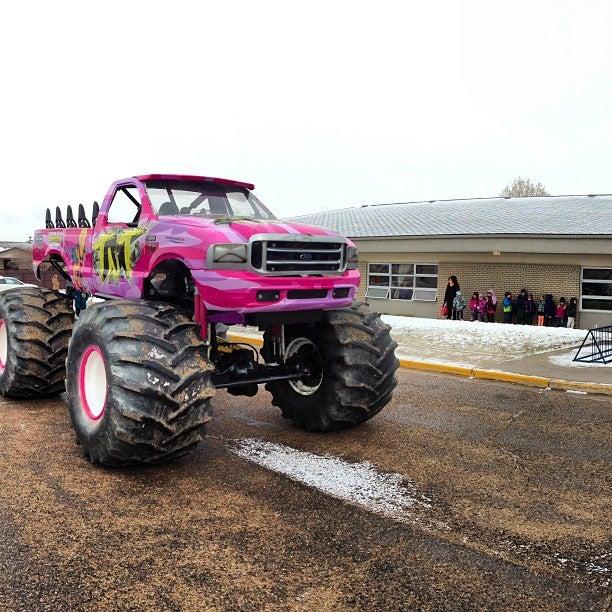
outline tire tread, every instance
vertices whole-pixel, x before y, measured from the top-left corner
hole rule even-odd
[[[70,396],[69,401],[71,416],[83,449],[92,461],[109,466],[121,466],[164,463],[187,453],[203,439],[206,424],[210,419],[210,400],[214,391],[210,379],[211,367],[206,357],[205,345],[198,336],[198,327],[176,309],[165,304],[122,301],[97,305],[87,310],[75,327],[73,344],[82,336],[103,339],[111,378],[104,422],[94,435],[88,434],[79,424],[80,399]],[[78,362],[78,355],[72,355],[72,344],[68,363]],[[69,377],[69,389],[75,388],[76,382]]]
[[[42,398],[55,396],[63,392],[66,373],[65,359],[68,345],[72,332],[73,314],[62,297],[50,290],[38,287],[19,287],[0,294],[0,307],[7,322],[8,327],[12,330],[10,338],[11,349],[5,373],[0,379],[0,394],[15,398]]]
[[[397,383],[395,374],[400,364],[394,354],[397,345],[390,335],[390,326],[382,322],[379,314],[373,311],[365,303],[355,302],[350,307],[329,312],[323,324],[314,332],[310,332],[310,338],[323,346],[328,358],[326,375],[331,379],[328,393],[313,405],[299,397],[285,381],[266,383],[266,389],[272,394],[272,403],[281,409],[282,416],[293,421],[296,427],[312,431],[330,431],[352,427],[370,419],[376,414],[391,400],[393,390]],[[264,335],[264,355],[271,340],[270,333],[266,331]],[[294,338],[305,332],[301,327],[293,331]]]

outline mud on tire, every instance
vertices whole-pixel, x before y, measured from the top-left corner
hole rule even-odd
[[[52,291],[37,287],[19,287],[0,293],[0,395],[17,398],[39,398],[56,396],[64,391],[66,353],[72,329],[73,314],[66,304],[64,297]]]
[[[89,308],[78,318],[68,353],[67,395],[70,415],[78,439],[86,455],[91,461],[111,466],[146,464],[165,462],[183,455],[193,449],[202,439],[206,422],[210,419],[210,399],[214,391],[210,382],[211,366],[206,358],[205,346],[198,336],[198,327],[170,305],[123,301],[110,301]]]
[[[305,390],[288,381],[269,382],[265,387],[272,395],[272,403],[281,409],[283,417],[292,420],[297,427],[313,431],[329,431],[352,427],[373,417],[391,400],[393,390],[397,383],[395,373],[399,365],[394,352],[397,345],[391,338],[389,333],[390,327],[382,322],[378,313],[371,311],[366,304],[355,302],[351,307],[327,312],[324,321],[313,326],[301,325],[285,327],[285,342],[288,349],[296,339],[303,338],[317,347],[322,367],[322,375],[306,385]],[[270,332],[265,332],[263,355],[269,357],[271,340]]]

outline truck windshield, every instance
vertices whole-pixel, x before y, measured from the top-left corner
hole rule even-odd
[[[195,181],[152,180],[146,182],[147,192],[155,213],[160,216],[178,215],[183,216],[238,217],[246,217],[260,219],[275,219],[274,215],[248,190],[237,186]]]

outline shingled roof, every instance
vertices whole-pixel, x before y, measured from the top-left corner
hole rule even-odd
[[[328,211],[293,217],[291,221],[314,225],[337,231],[350,238],[407,236],[482,235],[566,235],[579,236],[612,235],[612,195],[585,195],[581,196],[560,196],[509,198],[505,197],[427,201],[372,205]]]
[[[26,242],[4,241],[0,241],[0,252],[6,251],[10,249],[18,249],[27,252],[31,253],[33,246],[31,242]]]

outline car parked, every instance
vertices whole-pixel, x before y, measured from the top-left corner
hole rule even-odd
[[[0,276],[0,291],[4,291],[15,288],[19,286],[24,287],[30,287],[35,285],[27,284],[20,280],[12,277],[4,277]]]

